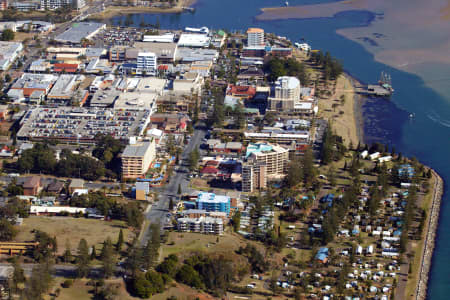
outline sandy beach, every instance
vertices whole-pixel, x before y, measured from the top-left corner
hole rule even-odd
[[[194,4],[197,0],[179,0],[176,6],[172,8],[163,8],[140,6],[125,7],[119,6],[108,6],[103,12],[91,15],[90,18],[95,19],[109,19],[121,15],[133,14],[142,13],[180,13],[184,11],[183,7],[189,7]]]
[[[344,74],[338,78],[336,85],[335,91],[333,95],[319,100],[319,117],[323,117],[331,122],[333,130],[340,136],[342,137],[348,146],[351,142],[355,147],[359,142],[363,143],[363,124],[361,108],[361,100],[359,95],[355,93],[354,85],[358,82],[347,74]],[[346,102],[342,102],[342,96]]]

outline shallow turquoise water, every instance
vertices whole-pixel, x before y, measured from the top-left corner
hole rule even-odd
[[[180,29],[186,26],[207,26],[213,29],[244,30],[251,26],[263,27],[267,32],[272,32],[289,38],[293,41],[299,41],[302,37],[316,49],[329,51],[343,62],[347,71],[363,82],[376,82],[381,72],[386,71],[392,75],[395,92],[391,102],[379,100],[366,102],[363,106],[363,113],[365,120],[364,130],[366,142],[385,141],[404,154],[417,157],[420,161],[435,168],[446,181],[445,187],[447,191],[450,178],[450,165],[448,161],[450,146],[450,95],[440,95],[423,84],[423,80],[416,76],[392,68],[375,61],[372,55],[360,45],[335,34],[336,29],[357,26],[367,26],[375,16],[371,13],[362,11],[341,13],[333,18],[327,18],[300,20],[287,20],[260,22],[255,19],[260,7],[276,6],[283,5],[284,1],[266,0],[249,0],[245,1],[229,0],[198,0],[195,13],[164,15],[145,14],[133,15],[133,19],[136,26],[143,20],[147,23],[155,23],[158,19],[162,28]],[[450,248],[450,207],[448,203],[449,194],[445,192],[442,204],[440,221],[428,292],[429,299],[448,299],[450,292],[450,259],[448,255]],[[439,72],[448,66],[438,65],[426,71],[435,78],[439,78]],[[318,3],[323,1],[290,0],[290,5]],[[125,17],[115,17],[110,22],[117,24],[118,20],[125,20]],[[445,85],[448,79],[443,78],[442,84],[437,81],[433,84]],[[407,115],[414,112],[415,118],[411,121]]]

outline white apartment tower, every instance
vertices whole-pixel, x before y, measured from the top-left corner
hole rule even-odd
[[[250,47],[260,47],[265,45],[264,38],[264,30],[259,28],[249,28],[247,31],[247,46]]]
[[[300,81],[296,77],[282,76],[277,79],[274,86],[274,93],[273,97],[269,97],[268,101],[270,110],[285,111],[290,111],[294,109],[294,105],[300,100],[301,88]]]
[[[149,52],[139,52],[137,58],[137,71],[141,73],[145,72],[145,73],[150,75],[154,75],[156,74],[157,66],[157,57],[155,53]]]

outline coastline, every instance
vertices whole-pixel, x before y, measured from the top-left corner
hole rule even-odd
[[[115,6],[110,6],[106,7],[104,11],[99,13],[93,14],[88,19],[98,19],[100,20],[105,19],[109,19],[118,16],[133,14],[146,13],[150,13],[161,14],[159,13],[169,14],[180,13],[184,11],[184,7],[189,7],[197,2],[195,0],[180,0],[176,6],[172,8],[160,8],[156,7],[136,6],[129,7]]]
[[[444,185],[443,179],[440,176],[435,170],[431,169],[433,175],[436,179],[435,185],[433,189],[433,195],[432,204],[429,217],[428,226],[425,238],[423,251],[421,257],[421,262],[419,274],[418,273],[419,278],[417,283],[415,300],[425,300],[427,296],[428,281],[432,258],[435,245],[436,232],[438,227],[439,220],[440,206],[443,195]]]
[[[347,73],[345,73],[338,78],[334,92],[331,96],[319,99],[319,116],[324,118],[330,121],[333,129],[338,135],[342,137],[347,146],[351,143],[354,146],[364,142],[363,129],[363,122],[361,101],[361,97],[355,91],[355,85],[358,81]],[[343,104],[341,100],[342,95],[346,100]]]

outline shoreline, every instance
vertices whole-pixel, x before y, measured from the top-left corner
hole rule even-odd
[[[342,137],[348,147],[351,143],[354,147],[360,143],[364,143],[363,119],[362,112],[361,97],[355,91],[355,85],[359,81],[346,72],[345,71],[337,80],[333,94],[324,98],[319,98],[319,112],[318,116],[330,121],[333,129],[338,135]],[[344,97],[345,102],[341,102],[341,97]]]
[[[143,14],[148,13],[161,14],[172,14],[181,13],[185,11],[184,7],[189,7],[196,3],[197,0],[181,0],[175,7],[169,8],[164,8],[141,6],[133,6],[129,7],[115,6],[110,6],[106,7],[104,11],[99,13],[93,14],[89,16],[89,19],[98,19],[96,20],[110,19],[119,16],[123,16],[131,14]]]
[[[437,172],[433,169],[431,169],[434,177],[436,178],[436,182],[433,191],[432,207],[431,207],[427,231],[424,242],[424,247],[421,256],[421,261],[420,270],[418,275],[419,277],[416,288],[415,297],[416,300],[424,300],[427,298],[427,294],[429,274],[431,267],[432,259],[434,252],[436,234],[439,222],[440,206],[442,200],[444,188],[444,184],[443,180]]]

